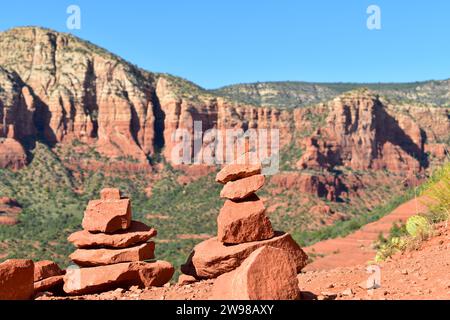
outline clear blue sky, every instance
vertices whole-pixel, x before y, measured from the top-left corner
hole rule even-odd
[[[413,1],[399,0],[328,0],[168,0],[86,1],[82,0],[60,1],[49,0],[31,1],[17,1],[2,1],[0,8],[0,30],[5,30],[15,26],[38,25],[66,32],[67,7],[71,4],[78,4],[81,9],[82,28],[71,33],[101,46],[150,71],[165,72],[184,77],[206,88],[212,88],[235,83],[293,80],[321,82],[402,82],[450,78],[450,1],[444,0]],[[369,31],[366,26],[366,8],[374,3],[381,8],[382,30]]]

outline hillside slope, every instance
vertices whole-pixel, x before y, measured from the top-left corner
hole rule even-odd
[[[422,104],[431,104],[439,106],[450,106],[450,80],[442,80],[440,81],[429,81],[409,83],[315,83],[289,81],[283,82],[263,82],[232,85],[213,90],[214,93],[225,96],[231,99],[241,102],[270,107],[297,108],[330,100],[344,92],[362,88],[367,88],[394,101],[407,101],[411,103]]]

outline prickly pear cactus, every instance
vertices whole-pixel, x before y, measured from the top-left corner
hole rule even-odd
[[[406,225],[406,229],[409,235],[415,237],[428,234],[430,230],[430,224],[426,218],[422,216],[416,215],[414,215],[408,219]]]
[[[391,245],[396,248],[401,250],[405,248],[406,243],[405,239],[400,237],[393,237],[390,242],[391,242]]]

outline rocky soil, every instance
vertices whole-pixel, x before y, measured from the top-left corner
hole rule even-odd
[[[450,299],[450,280],[446,272],[450,266],[450,228],[445,224],[440,224],[437,229],[436,236],[420,245],[417,250],[396,255],[387,261],[379,264],[381,272],[381,287],[374,290],[363,288],[369,276],[366,265],[361,265],[335,268],[330,270],[308,271],[298,276],[301,290],[313,293],[312,298],[325,299],[336,299],[340,300],[361,299],[446,299]]]
[[[421,245],[417,250],[396,255],[387,261],[379,264],[381,271],[381,288],[367,290],[364,286],[370,274],[366,271],[367,265],[363,264],[344,267],[338,267],[328,270],[306,271],[301,273],[298,277],[303,299],[326,300],[388,300],[411,299],[450,299],[450,282],[444,273],[450,266],[450,228],[442,223],[437,229],[436,236]],[[168,285],[162,288],[121,290],[121,289],[100,294],[75,297],[56,297],[44,294],[36,298],[40,300],[66,299],[89,300],[201,300],[209,299],[213,285],[214,280],[207,280],[187,285]]]

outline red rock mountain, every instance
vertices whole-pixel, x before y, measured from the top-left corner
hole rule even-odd
[[[362,90],[341,95],[328,102],[309,107],[293,109],[281,109],[250,105],[234,102],[179,78],[168,75],[147,72],[106,51],[73,36],[41,28],[26,27],[13,29],[0,34],[0,138],[3,137],[0,144],[0,167],[22,168],[26,163],[26,151],[38,138],[50,144],[69,143],[75,139],[95,145],[98,152],[109,157],[129,157],[146,164],[157,150],[163,149],[163,154],[169,162],[173,146],[172,136],[177,127],[192,130],[193,120],[202,120],[204,130],[212,128],[279,128],[282,147],[296,144],[304,152],[295,159],[299,168],[326,169],[343,166],[358,170],[381,169],[396,171],[412,170],[417,171],[428,166],[427,152],[436,157],[444,157],[450,130],[449,109],[436,106],[394,103],[380,99],[372,93]]]

